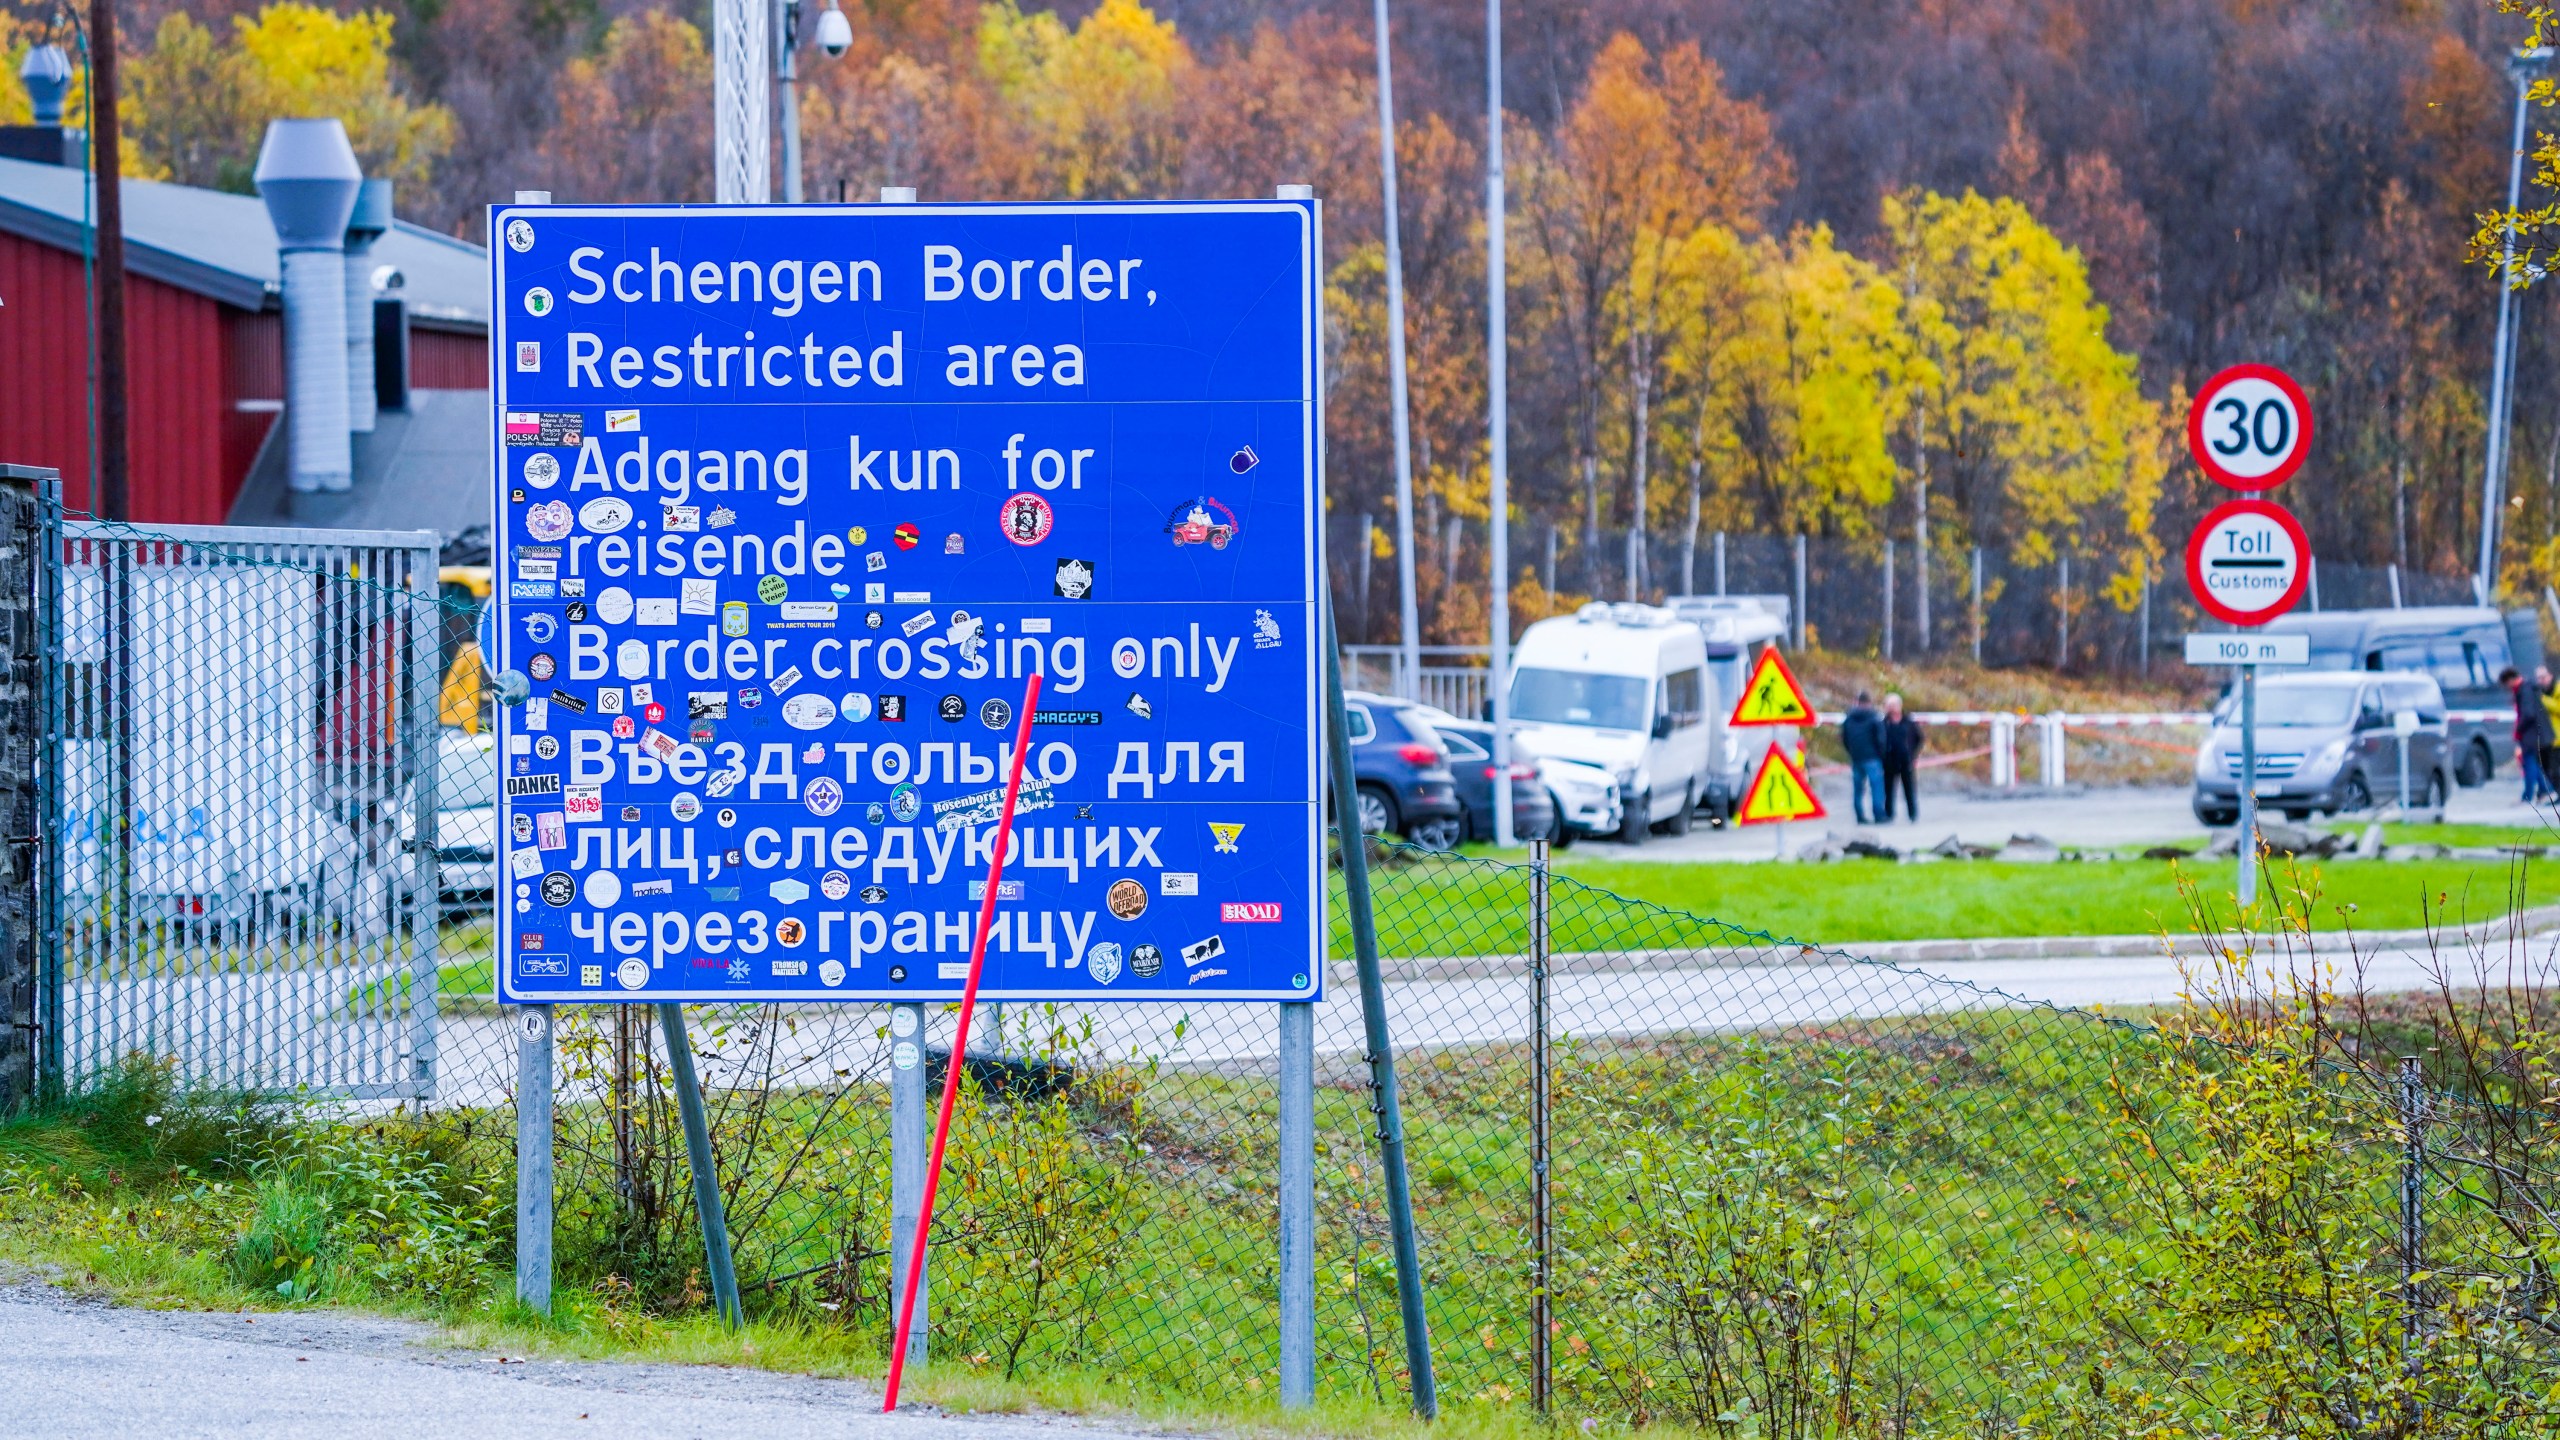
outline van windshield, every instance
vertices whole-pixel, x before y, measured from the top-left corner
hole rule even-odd
[[[2257,697],[2257,723],[2262,726],[2335,726],[2345,724],[2351,715],[2357,693],[2355,686],[2262,686]],[[2227,703],[2230,723],[2238,723],[2238,708],[2236,696]]]
[[[1651,685],[1646,678],[1526,668],[1514,672],[1511,711],[1513,719],[1632,731],[1646,729]]]

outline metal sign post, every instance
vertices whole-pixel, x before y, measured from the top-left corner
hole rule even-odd
[[[2206,613],[2237,626],[2256,627],[2293,609],[2310,583],[2313,561],[2307,534],[2288,509],[2254,496],[2287,480],[2306,462],[2314,425],[2311,406],[2299,385],[2275,367],[2239,364],[2216,374],[2196,391],[2186,428],[2191,456],[2214,482],[2252,497],[2225,502],[2205,515],[2190,538],[2185,561],[2191,592]],[[2190,664],[2235,665],[2239,672],[2241,754],[2237,784],[2237,903],[2244,910],[2256,901],[2259,862],[2258,787],[2256,757],[2257,670],[2261,664],[2302,665],[2308,662],[2308,636],[2190,635],[2186,645]]]

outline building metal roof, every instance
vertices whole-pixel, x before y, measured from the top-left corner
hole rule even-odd
[[[128,269],[235,307],[256,310],[276,307],[280,281],[278,245],[267,211],[259,197],[129,178],[122,182]],[[433,326],[486,331],[489,321],[490,268],[484,248],[400,221],[374,245],[376,263],[396,265],[406,279],[401,295],[413,320]],[[0,230],[59,248],[79,252],[94,185],[88,171],[0,158]]]

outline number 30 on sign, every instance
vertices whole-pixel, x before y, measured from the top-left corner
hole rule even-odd
[[[2308,456],[2313,419],[2306,394],[2290,376],[2272,366],[2243,364],[2220,371],[2199,389],[2189,411],[2187,434],[2191,455],[2210,478],[2227,488],[2245,492],[2265,491],[2292,477]]]

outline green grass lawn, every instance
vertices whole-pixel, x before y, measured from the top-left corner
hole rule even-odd
[[[1904,940],[2192,933],[2193,924],[2179,880],[2185,876],[2222,925],[2230,923],[2235,876],[2231,861],[2089,861],[2039,865],[1990,862],[1770,864],[1628,862],[1606,859],[1606,850],[1560,857],[1553,913],[1553,945],[1567,951],[1742,944],[1753,933],[1829,946]],[[2397,861],[2273,862],[2271,881],[2313,892],[2309,912],[2318,930],[2397,930],[2494,918],[2511,908],[2510,871],[2504,864],[2465,860]],[[1381,869],[1373,878],[1382,953],[1393,957],[1519,953],[1526,949],[1526,861],[1497,864],[1429,858]],[[485,919],[447,928],[439,989],[448,1011],[484,1004],[492,989],[490,926]],[[1334,880],[1333,957],[1351,958],[1338,874]],[[2433,827],[2463,834],[2455,843],[2492,844],[2476,832],[2494,827]],[[353,1005],[371,1004],[369,993],[350,997]]]

